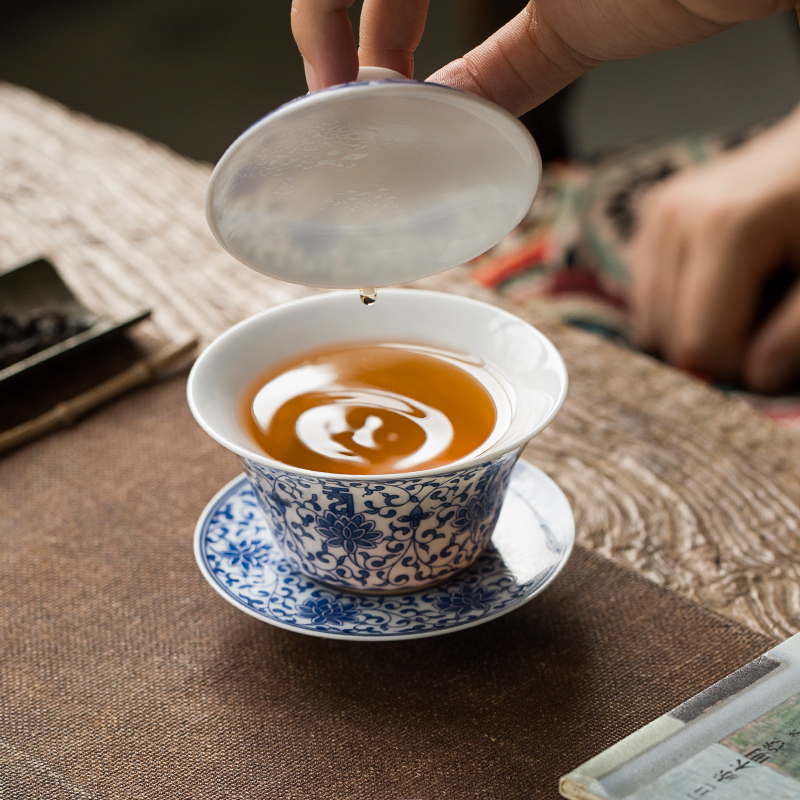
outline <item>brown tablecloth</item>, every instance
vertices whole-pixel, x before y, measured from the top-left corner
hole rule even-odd
[[[701,607],[579,547],[555,584],[525,607],[483,626],[442,637],[395,643],[355,643],[317,639],[271,627],[232,608],[204,582],[192,558],[192,531],[206,501],[239,470],[238,462],[201,432],[186,409],[183,375],[117,402],[68,432],[57,434],[0,458],[0,798],[115,799],[234,799],[437,800],[555,798],[558,776],[771,646],[774,641]]]

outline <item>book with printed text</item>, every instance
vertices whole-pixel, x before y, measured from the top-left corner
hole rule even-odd
[[[562,795],[573,800],[750,800],[761,797],[773,800],[800,800],[800,634],[796,635],[632,734],[561,778],[559,789]]]

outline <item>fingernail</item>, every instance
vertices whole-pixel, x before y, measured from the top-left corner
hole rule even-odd
[[[321,86],[316,71],[309,61],[304,58],[303,59],[305,75],[310,92],[314,92],[321,88]]]

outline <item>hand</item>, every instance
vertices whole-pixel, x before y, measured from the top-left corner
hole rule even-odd
[[[800,270],[800,106],[786,120],[737,149],[708,164],[683,172],[651,190],[643,199],[638,230],[626,254],[632,277],[631,299],[640,346],[659,352],[675,365],[725,381],[741,381],[754,392],[771,393],[786,389],[800,378],[800,283],[795,282],[778,304],[760,321],[765,284],[782,268]]]
[[[531,109],[588,70],[605,61],[638,56],[695,42],[743,21],[796,7],[798,0],[535,0],[495,34],[469,53],[435,73],[428,79],[469,91],[492,100],[517,115]],[[387,67],[413,77],[413,54],[424,28],[429,0],[364,0],[360,28],[360,46],[357,54],[347,10],[355,0],[292,0],[292,30],[304,59],[309,88],[313,90],[355,79],[359,65]]]

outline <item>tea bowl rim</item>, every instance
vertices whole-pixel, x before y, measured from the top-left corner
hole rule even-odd
[[[481,300],[451,293],[420,289],[390,287],[380,289],[382,296],[395,293],[427,295],[441,298],[446,302],[462,303],[490,310],[498,319],[504,319],[526,326],[547,352],[559,377],[559,392],[552,407],[537,423],[509,441],[500,443],[470,458],[458,460],[436,468],[381,474],[359,474],[316,471],[287,464],[255,450],[243,447],[217,431],[205,418],[196,401],[197,388],[205,363],[216,349],[243,329],[256,324],[265,317],[309,304],[325,302],[325,298],[352,296],[353,290],[334,290],[324,291],[273,306],[248,317],[233,325],[211,341],[195,360],[187,381],[187,399],[190,410],[196,421],[211,438],[239,457],[254,463],[291,474],[315,479],[354,482],[385,483],[456,474],[493,461],[508,453],[523,447],[550,424],[559,412],[567,396],[569,382],[567,369],[560,352],[547,336],[528,322],[506,310]]]

